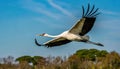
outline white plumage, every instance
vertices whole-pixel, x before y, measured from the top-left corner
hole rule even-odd
[[[50,35],[45,33],[41,34],[38,35],[41,36],[49,37],[53,38],[53,39],[43,44],[39,44],[35,38],[35,41],[36,45],[41,46],[45,46],[49,47],[58,46],[65,44],[66,44],[73,41],[82,42],[93,44],[100,46],[103,46],[103,44],[90,41],[89,38],[89,36],[84,35],[86,34],[90,31],[93,26],[96,19],[96,16],[100,13],[95,13],[98,11],[98,7],[95,11],[94,8],[94,4],[91,10],[90,11],[90,6],[88,3],[88,7],[86,13],[85,12],[83,5],[82,7],[83,13],[82,17],[71,29],[60,34],[55,36]]]

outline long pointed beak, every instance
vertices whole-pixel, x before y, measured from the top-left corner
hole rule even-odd
[[[38,34],[35,36],[44,36],[46,34],[44,33],[42,34]]]
[[[42,36],[42,34],[36,34],[36,36]]]

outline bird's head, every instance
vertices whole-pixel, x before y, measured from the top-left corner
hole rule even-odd
[[[48,36],[48,34],[47,33],[43,33],[41,34],[37,34],[37,36]]]

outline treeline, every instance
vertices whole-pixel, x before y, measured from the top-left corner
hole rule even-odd
[[[105,50],[89,49],[84,49],[80,50],[76,51],[77,52],[67,58],[66,57],[62,57],[58,56],[59,57],[54,57],[48,56],[50,57],[34,56],[22,56],[15,59],[13,58],[15,57],[9,56],[6,58],[0,58],[0,69],[120,69],[120,54],[118,54],[118,53],[114,51],[110,52],[108,52]]]

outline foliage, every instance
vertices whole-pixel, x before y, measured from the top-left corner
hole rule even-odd
[[[0,69],[120,69],[120,54],[118,54],[118,53],[114,51],[110,52],[108,52],[105,50],[89,49],[84,49],[80,50],[76,51],[77,52],[67,58],[65,57],[66,58],[59,57],[61,56],[55,57],[51,57],[51,56],[44,58],[46,57],[38,56],[23,56],[16,58],[16,60],[14,61],[13,57],[11,56],[6,57],[8,58],[0,58]],[[17,61],[20,63],[18,63],[14,62]],[[32,62],[32,66],[31,64]]]
[[[25,61],[29,63],[32,62],[32,57],[30,56],[22,56],[18,58],[15,60],[20,62]]]
[[[93,49],[89,49],[91,50],[85,49],[81,49],[83,50],[79,50],[73,55],[76,55],[82,59],[85,59],[83,60],[87,59],[93,61],[95,61],[96,57],[104,57],[109,53],[107,51],[103,50],[99,51],[101,50]]]

